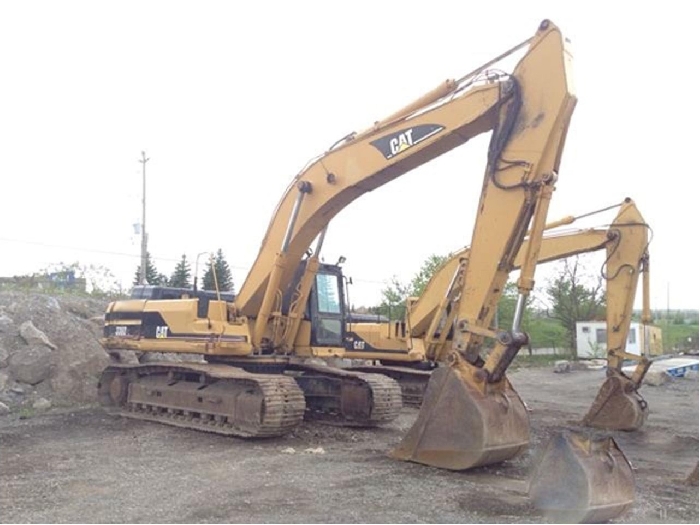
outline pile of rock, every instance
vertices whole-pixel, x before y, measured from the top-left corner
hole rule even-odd
[[[110,358],[99,344],[98,339],[102,331],[103,315],[108,302],[88,297],[69,295],[52,296],[39,293],[0,292],[0,414],[23,408],[44,410],[50,407],[94,403],[96,399],[96,385],[102,369],[110,363]]]

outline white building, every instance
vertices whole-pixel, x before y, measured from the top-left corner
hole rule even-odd
[[[576,325],[576,332],[577,354],[579,358],[605,358],[607,353],[607,325],[605,321],[578,321]],[[632,322],[630,326],[625,352],[637,355],[642,355],[642,351],[645,347],[644,335],[644,326],[640,323]],[[661,329],[654,326],[648,326],[647,331],[649,338],[649,355],[661,355],[663,351]]]

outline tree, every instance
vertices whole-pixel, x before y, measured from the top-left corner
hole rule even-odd
[[[408,297],[413,296],[417,297],[421,295],[429,281],[437,270],[450,256],[441,256],[433,254],[423,262],[420,269],[413,277],[410,284],[403,283],[395,276],[393,276],[390,283],[381,291],[382,297],[382,301],[379,306],[371,309],[373,313],[377,313],[385,316],[392,320],[404,320],[406,312],[406,301]]]
[[[150,252],[146,252],[146,282],[151,285],[162,285],[167,284],[167,277],[160,273],[158,271],[152,261]],[[140,279],[141,265],[139,264],[136,271],[133,283],[135,285],[141,284]]]
[[[203,285],[203,289],[210,290],[216,289],[216,285],[217,283],[219,291],[229,291],[233,292],[234,288],[231,271],[220,247],[213,259],[213,265],[211,260],[204,274],[202,281]],[[214,278],[214,270],[216,273],[216,284]]]
[[[97,297],[114,298],[121,297],[124,293],[120,282],[110,269],[102,265],[90,264],[86,265],[77,261],[70,264],[62,262],[51,264],[35,275],[36,279],[52,291],[62,291],[70,293],[87,293]]]
[[[511,331],[516,307],[519,294],[517,283],[513,281],[508,281],[504,288],[500,299],[498,303],[497,318],[496,322],[499,329]],[[523,330],[527,331],[531,320],[531,315],[529,307],[533,300],[532,294],[529,294],[525,302],[525,309],[523,313],[521,324],[522,324]]]
[[[380,314],[385,316],[392,320],[401,320],[405,318],[406,310],[406,300],[409,295],[410,290],[410,286],[403,283],[395,276],[393,276],[390,284],[381,291],[382,297],[382,301],[379,306],[372,309],[374,313]]]
[[[191,284],[190,280],[191,276],[191,269],[184,253],[176,266],[169,280],[169,286],[179,288],[190,288]]]
[[[444,256],[432,254],[429,258],[424,261],[418,273],[413,276],[410,287],[410,295],[418,297],[422,294],[427,284],[438,269],[447,261],[450,256]]]
[[[576,322],[596,319],[605,316],[605,300],[602,276],[598,276],[593,284],[588,286],[584,283],[587,277],[577,257],[564,259],[561,264],[561,270],[557,277],[550,281],[546,289],[546,293],[552,305],[552,311],[551,316],[559,321],[566,331],[567,342],[572,353],[572,358],[577,359],[576,346]]]

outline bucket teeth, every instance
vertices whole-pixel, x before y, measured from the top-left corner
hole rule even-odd
[[[621,430],[628,431],[640,429],[646,420],[648,413],[648,407],[646,402],[638,392],[637,387],[631,379],[616,371],[612,371],[601,387],[589,411],[583,419],[583,424],[591,427],[612,430]]]
[[[515,457],[529,445],[529,420],[524,404],[505,378],[496,391],[483,393],[466,382],[460,374],[451,367],[440,367],[432,373],[417,420],[401,442],[390,454],[394,458],[452,470],[461,470],[499,462]]]
[[[564,523],[594,523],[606,521],[617,517],[630,508],[634,501],[635,486],[632,468],[624,455],[612,437],[590,439],[581,434],[568,432],[561,432],[552,437],[533,469],[530,481],[529,496],[533,504],[549,518]]]

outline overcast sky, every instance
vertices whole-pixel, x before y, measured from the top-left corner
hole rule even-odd
[[[0,211],[0,276],[28,273],[60,261],[105,265],[129,285],[139,261],[140,241],[133,228],[141,214],[141,150],[147,154],[149,248],[159,270],[168,275],[183,252],[193,261],[198,253],[222,248],[234,271],[234,281],[239,287],[253,261],[273,210],[286,186],[305,163],[347,133],[367,127],[449,78],[457,78],[533,34],[543,17],[556,22],[572,42],[575,85],[579,101],[571,125],[549,219],[586,212],[633,197],[652,228],[652,307],[698,308],[697,249],[698,211],[696,21],[690,2],[465,2],[342,2],[164,2],[63,2],[0,2],[1,91],[0,104],[0,169],[4,199]],[[331,222],[323,254],[329,263],[344,255],[346,272],[356,280],[351,292],[355,305],[377,303],[382,285],[394,275],[407,281],[429,255],[447,253],[469,243],[485,164],[488,136],[482,136],[356,201]],[[535,275],[539,286],[552,274],[551,264]],[[582,225],[602,224],[612,219],[609,214]],[[601,260],[592,258],[591,272],[597,271]]]

